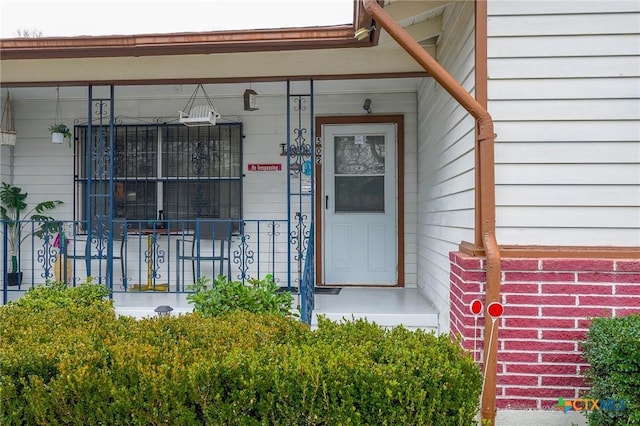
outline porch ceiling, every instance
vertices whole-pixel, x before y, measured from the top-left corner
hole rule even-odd
[[[354,26],[249,31],[108,37],[68,37],[29,39],[0,39],[0,83],[3,87],[102,84],[174,84],[200,82],[204,83],[254,81],[281,81],[285,79],[317,79],[425,76],[425,71],[381,28],[376,28],[370,40],[354,41],[353,34],[357,26],[370,24],[371,20],[357,0],[355,0]],[[385,0],[385,8],[432,56],[436,53],[438,38],[442,29],[442,15],[451,1],[422,0],[418,1],[399,1]]]
[[[319,80],[314,82],[314,94],[319,95],[377,93],[399,93],[416,92],[421,79],[417,77],[411,78],[377,78],[329,80]],[[128,100],[156,100],[179,99],[183,104],[193,92],[195,86],[191,84],[137,84],[135,85],[115,85],[115,96],[117,101]],[[11,98],[15,101],[21,101],[52,102],[56,100],[57,92],[54,86],[49,85],[45,87],[34,86],[28,87],[24,86],[11,88]],[[227,98],[236,99],[247,87],[246,83],[239,82],[205,84],[204,86],[215,102]],[[258,92],[261,97],[280,96],[286,92],[286,83],[282,81],[253,82],[251,87]],[[61,99],[68,101],[85,101],[87,97],[87,86],[68,86],[60,90]],[[109,98],[109,86],[93,85],[94,96],[102,98]],[[303,81],[298,85],[293,81],[292,90],[306,91],[307,86]]]

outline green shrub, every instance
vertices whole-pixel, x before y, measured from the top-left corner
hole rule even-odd
[[[271,313],[286,316],[293,316],[291,310],[293,298],[290,292],[278,292],[279,288],[271,275],[267,275],[263,280],[249,279],[248,285],[238,281],[230,281],[224,276],[219,276],[213,283],[209,278],[201,277],[188,289],[194,293],[187,294],[187,300],[194,305],[193,311],[208,316],[217,316],[238,310],[242,310],[254,313]]]
[[[29,306],[5,306],[0,309],[0,355],[0,424],[46,424],[47,413],[39,413],[38,409],[42,407],[37,398],[32,400],[35,383],[39,383],[40,391],[47,389],[49,384],[58,380],[70,369],[75,375],[74,367],[85,369],[92,364],[99,369],[106,362],[104,340],[114,332],[115,312],[97,304],[89,306],[70,305],[65,307],[55,306],[42,310],[35,310]],[[53,396],[48,393],[47,401]]]
[[[224,315],[206,317],[200,314],[148,318],[141,320],[115,315],[114,311],[93,303],[87,306],[73,304],[40,310],[21,304],[0,308],[0,325],[3,337],[0,342],[0,423],[4,425],[94,425],[98,424],[163,425],[257,425],[262,424],[285,425],[469,425],[474,423],[482,377],[474,361],[448,338],[399,328],[387,330],[361,320],[338,324],[320,318],[318,330],[312,330],[300,321],[277,314],[254,314],[240,310]]]
[[[111,309],[113,305],[111,300],[106,300],[110,293],[106,286],[99,284],[94,284],[90,278],[85,282],[73,287],[69,287],[63,282],[48,282],[46,285],[33,287],[29,288],[23,297],[14,302],[15,306],[27,307],[37,311],[49,309],[54,307],[77,306],[101,306],[107,309]]]
[[[585,356],[590,365],[585,374],[587,382],[590,386],[590,391],[584,398],[600,399],[600,409],[586,413],[590,425],[640,425],[640,315],[630,315],[625,317],[607,318],[597,318],[593,320],[588,330],[586,338],[582,343],[582,348]],[[613,402],[612,406],[607,405],[602,401]]]

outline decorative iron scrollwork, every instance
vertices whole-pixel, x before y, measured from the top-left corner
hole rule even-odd
[[[53,241],[52,234],[46,231],[42,236],[43,241],[43,245],[41,249],[37,250],[37,260],[43,267],[43,272],[41,273],[41,277],[46,279],[50,279],[54,277],[53,270],[53,266],[57,260],[58,254],[58,250],[52,246]]]
[[[237,278],[244,282],[244,281],[249,279],[252,277],[248,272],[249,268],[254,262],[254,251],[250,247],[248,241],[250,240],[250,236],[243,232],[240,237],[240,242],[237,250],[234,250],[233,255],[233,263],[239,266],[239,273],[237,276]]]
[[[210,156],[207,148],[207,144],[201,141],[197,141],[194,145],[194,149],[191,158],[192,167],[193,171],[196,176],[201,176],[206,172],[206,168],[210,161]]]
[[[307,101],[307,97],[305,96],[298,96],[293,98],[293,104],[294,102],[293,109],[295,111],[306,111],[307,107],[306,105]]]
[[[162,249],[158,241],[158,235],[155,233],[149,236],[150,239],[147,250],[145,250],[144,254],[144,258],[145,262],[148,266],[149,276],[148,278],[152,278],[154,280],[161,278],[162,276],[159,272],[161,265],[165,263],[166,253],[165,255],[165,250]]]
[[[107,132],[103,130],[96,130],[94,148],[92,151],[92,159],[95,165],[94,176],[100,179],[107,179],[110,168],[110,163],[109,148],[107,138]]]

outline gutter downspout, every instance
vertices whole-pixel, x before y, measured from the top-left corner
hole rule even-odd
[[[480,177],[479,188],[482,198],[480,205],[482,239],[485,251],[487,264],[486,273],[486,289],[485,308],[494,302],[500,302],[501,265],[499,248],[495,234],[495,187],[494,164],[494,144],[495,138],[493,121],[487,110],[478,102],[428,53],[374,0],[362,0],[366,10],[396,41],[410,55],[464,108],[476,119],[480,156]],[[494,335],[490,347],[485,344],[483,359],[485,363],[485,375],[482,394],[481,413],[483,425],[495,425],[496,375],[497,371],[498,321],[494,322],[485,310],[485,321],[484,338],[486,343],[488,336]]]

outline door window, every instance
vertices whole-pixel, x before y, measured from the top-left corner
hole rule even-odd
[[[385,207],[384,177],[385,173],[385,141],[383,135],[356,135],[352,136],[336,136],[334,140],[334,168],[335,212],[340,213],[356,212],[361,213],[384,213]]]

